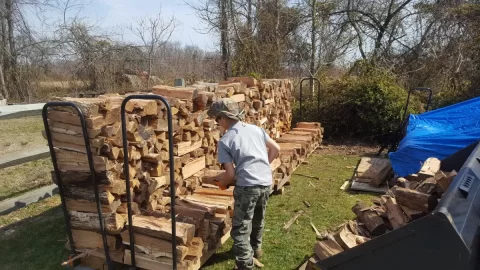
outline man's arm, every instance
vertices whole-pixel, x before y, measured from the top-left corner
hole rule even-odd
[[[266,145],[269,150],[268,155],[269,163],[273,163],[271,162],[277,157],[280,150],[280,147],[273,139],[269,138],[268,139],[266,142]]]
[[[222,175],[221,179],[218,179],[222,186],[226,187],[227,186],[233,184],[235,176],[235,170],[233,164],[234,163],[223,163],[223,165],[225,169],[225,173],[223,174]]]

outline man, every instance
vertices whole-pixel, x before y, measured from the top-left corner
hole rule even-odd
[[[272,175],[270,164],[277,156],[280,149],[279,145],[267,135],[263,129],[256,126],[242,122],[244,112],[240,111],[237,103],[226,97],[215,102],[208,111],[208,115],[216,120],[219,125],[226,130],[218,144],[218,159],[225,169],[225,174],[217,180],[218,185],[226,187],[235,183],[234,196],[235,202],[231,234],[234,241],[233,250],[236,263],[236,269],[254,269],[253,257],[260,258],[262,254],[262,237],[266,207],[272,183]]]

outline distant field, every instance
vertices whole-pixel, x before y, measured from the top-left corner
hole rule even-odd
[[[42,88],[64,88],[79,87],[86,86],[84,85],[88,82],[84,82],[79,80],[73,80],[69,81],[42,81],[38,82],[38,86]]]
[[[10,153],[38,146],[46,145],[46,141],[40,132],[44,129],[42,118],[39,116],[33,116],[31,117],[26,117],[18,119],[0,120],[0,155],[4,155]]]

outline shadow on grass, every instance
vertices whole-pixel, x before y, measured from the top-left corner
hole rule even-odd
[[[202,267],[210,266],[230,260],[234,260],[234,256],[232,250],[230,249],[228,250],[216,253],[208,260],[205,263]]]
[[[32,186],[23,190],[11,193],[11,194],[4,196],[0,196],[0,202],[4,200],[10,199],[13,198],[18,197],[31,191],[50,185],[50,183],[43,183],[45,184],[35,185],[37,186]],[[46,195],[42,197],[44,199],[52,196],[50,195]],[[53,195],[59,194],[58,193],[58,188],[57,191],[55,191]],[[20,208],[22,207],[19,207],[16,209]]]
[[[66,237],[63,214],[60,207],[55,207],[47,210],[38,215],[27,218],[10,224],[0,229],[0,249],[2,269],[65,269],[59,265],[67,255],[64,246],[66,241]]]

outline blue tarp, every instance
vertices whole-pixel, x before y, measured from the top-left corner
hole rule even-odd
[[[435,157],[441,160],[480,139],[480,97],[418,115],[413,114],[409,117],[406,136],[402,139],[396,152],[389,153],[389,157],[394,171],[399,177],[404,177],[410,174],[417,173],[420,169],[423,162],[430,157]]]

